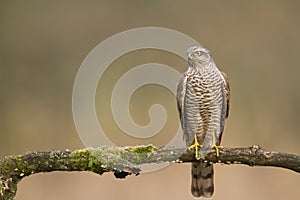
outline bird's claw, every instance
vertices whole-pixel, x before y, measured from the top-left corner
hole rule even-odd
[[[189,145],[189,150],[193,149],[194,147],[195,149],[195,157],[198,161],[200,159],[200,155],[198,149],[199,148],[201,148],[203,146],[198,143],[196,135],[195,136],[195,140],[194,145],[193,143],[190,147]]]
[[[218,146],[215,144],[213,144],[212,147],[213,148],[216,150],[216,156],[219,157],[219,148],[223,148],[223,146]]]

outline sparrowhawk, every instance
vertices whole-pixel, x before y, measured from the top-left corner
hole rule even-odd
[[[177,100],[180,119],[185,141],[187,146],[191,145],[196,147],[196,158],[197,156],[197,150],[200,145],[205,148],[215,147],[220,145],[225,119],[228,117],[230,92],[226,74],[218,69],[211,56],[210,52],[205,48],[198,46],[194,46],[187,49],[188,62],[189,66],[187,71],[182,75],[177,86]],[[199,162],[194,162],[192,165],[192,179],[191,192],[194,197],[211,197],[214,191],[213,174],[213,165],[209,163]]]

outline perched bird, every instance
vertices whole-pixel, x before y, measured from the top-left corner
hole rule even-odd
[[[220,146],[221,138],[223,132],[225,120],[228,116],[229,108],[230,90],[226,74],[218,69],[211,56],[210,52],[205,48],[198,46],[194,46],[187,49],[188,62],[189,66],[187,71],[182,75],[177,86],[177,101],[181,124],[183,130],[184,138],[187,146],[191,148],[196,148],[196,158],[199,158],[198,149],[201,146],[207,148],[215,147],[218,157],[218,151],[217,146]],[[199,162],[192,163],[192,179],[191,192],[194,197],[211,197],[214,191],[213,172],[213,165],[209,163]]]

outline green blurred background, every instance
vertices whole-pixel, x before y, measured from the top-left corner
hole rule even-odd
[[[217,66],[228,74],[232,90],[230,115],[223,138],[223,145],[232,147],[259,144],[270,150],[289,152],[300,154],[299,140],[300,88],[299,80],[300,76],[300,24],[300,1],[190,1],[166,0],[140,1],[142,0],[118,1],[29,1],[20,2],[0,1],[0,86],[1,90],[0,107],[0,156],[20,154],[35,150],[70,149],[84,148],[76,131],[72,115],[72,90],[75,77],[80,65],[89,52],[99,43],[114,34],[133,28],[150,26],[170,28],[189,35],[211,51]],[[190,199],[190,166],[185,164],[171,166],[159,171],[117,181],[110,173],[100,177],[91,173],[63,173],[59,172],[34,175],[23,180],[19,185],[17,200],[53,199]],[[300,178],[298,174],[278,168],[216,165],[215,175],[216,192],[213,199],[300,199]],[[179,124],[174,95],[164,88],[156,86],[145,86],[135,93],[130,106],[133,117],[139,125],[146,125],[149,121],[146,111],[152,103],[161,103],[166,106],[169,118],[162,134],[150,142],[161,146],[166,139],[164,135],[174,133]],[[182,72],[186,70],[187,64],[176,56],[161,51],[145,50],[130,53],[112,63],[111,77],[119,73],[118,67],[131,67],[141,63],[156,62],[167,64]],[[121,145],[128,145],[124,138],[120,142],[119,135],[123,133],[115,127],[109,113],[101,112],[105,104],[109,103],[110,90],[98,87],[96,98],[98,117],[104,119],[103,125],[113,133],[112,139]],[[146,143],[150,141],[137,141],[137,143]],[[99,86],[107,81],[101,80]]]

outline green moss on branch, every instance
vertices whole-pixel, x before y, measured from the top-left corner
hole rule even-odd
[[[141,164],[155,163],[196,162],[194,151],[187,150],[184,148],[175,147],[171,148],[159,149],[151,145],[147,146],[127,147],[123,148],[103,147],[95,149],[85,149],[74,151],[67,150],[61,151],[34,152],[23,155],[6,157],[0,161],[0,199],[7,200],[13,199],[16,193],[18,182],[23,178],[32,174],[43,172],[60,171],[90,171],[100,175],[106,172],[113,172],[116,178],[125,178],[127,175],[134,174],[138,175],[141,171]],[[291,154],[276,152],[265,151],[259,146],[255,145],[247,148],[223,148],[219,149],[219,157],[216,156],[214,149],[200,149],[206,156],[201,160],[214,163],[237,164],[243,164],[251,166],[270,166],[286,168],[294,171],[300,173],[300,156]]]

